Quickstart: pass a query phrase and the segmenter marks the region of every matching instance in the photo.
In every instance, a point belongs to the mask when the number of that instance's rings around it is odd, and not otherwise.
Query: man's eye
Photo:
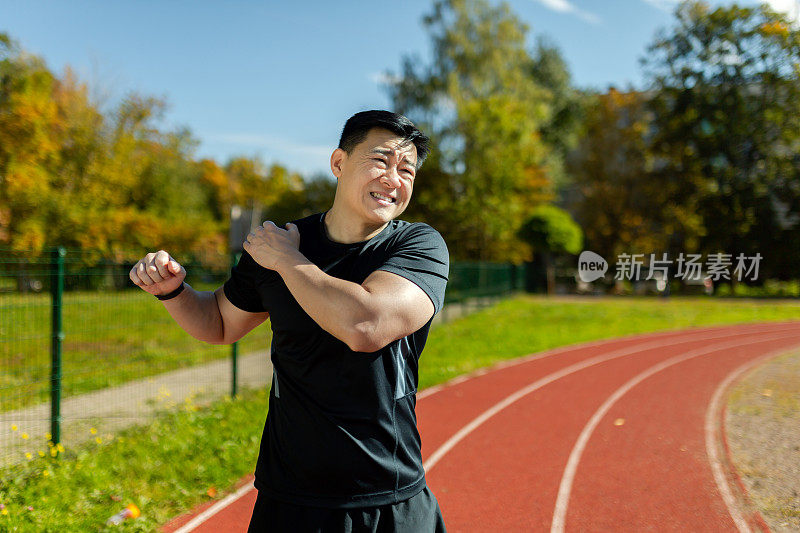
[[[381,163],[385,165],[386,164],[385,160],[378,158],[373,158],[374,161]]]

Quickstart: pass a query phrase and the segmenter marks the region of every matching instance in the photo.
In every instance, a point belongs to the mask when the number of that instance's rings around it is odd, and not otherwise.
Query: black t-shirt
[[[277,272],[261,267],[245,251],[224,287],[225,295],[234,305],[248,312],[269,312],[273,334],[271,353],[274,371],[268,413],[255,474],[255,487],[277,499],[303,505],[345,508],[393,504],[416,495],[425,485],[420,436],[417,429],[415,411],[419,358],[426,341],[431,321],[417,331],[372,353],[353,352],[346,344],[322,329],[299,305]],[[427,224],[393,220],[371,240],[349,244],[335,243],[327,237],[323,223],[324,214],[317,214],[295,221],[300,234],[300,252],[329,275],[360,284],[375,270],[390,271],[414,282],[429,296],[437,313],[442,308],[449,269],[449,254],[442,236]]]

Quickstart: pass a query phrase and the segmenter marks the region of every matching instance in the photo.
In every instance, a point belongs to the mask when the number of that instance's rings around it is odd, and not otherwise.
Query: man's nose
[[[381,181],[387,185],[393,188],[399,188],[401,185],[401,181],[397,169],[390,167],[383,175]]]

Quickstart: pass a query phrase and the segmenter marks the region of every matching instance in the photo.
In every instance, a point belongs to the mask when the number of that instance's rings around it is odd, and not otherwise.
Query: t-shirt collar
[[[367,240],[351,243],[341,243],[331,240],[327,233],[324,222],[327,211],[324,211],[319,218],[319,231],[321,239],[329,246],[344,248],[354,248],[363,246],[372,241],[379,238],[389,231],[393,224],[394,220],[390,221],[378,234]]]

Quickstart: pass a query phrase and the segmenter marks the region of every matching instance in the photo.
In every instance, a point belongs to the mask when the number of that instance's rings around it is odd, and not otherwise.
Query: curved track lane
[[[689,531],[746,531],[753,519],[744,512],[736,518],[739,495],[725,482],[729,474],[718,440],[717,412],[724,387],[742,367],[800,344],[800,323],[791,322],[694,329],[634,336],[564,347],[506,362],[419,392],[417,411],[428,483],[439,500],[449,531]],[[169,523],[164,531],[245,532],[256,491],[244,489],[224,505],[207,506],[200,521],[197,512]],[[728,503],[723,496],[726,488],[733,493]]]

